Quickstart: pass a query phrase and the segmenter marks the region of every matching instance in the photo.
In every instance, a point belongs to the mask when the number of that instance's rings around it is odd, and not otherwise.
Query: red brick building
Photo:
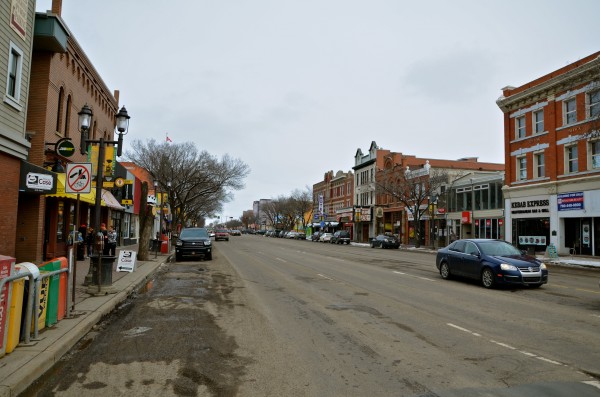
[[[519,87],[505,87],[497,103],[504,114],[504,127],[506,174],[505,195],[507,240],[522,247],[543,250],[552,243],[559,253],[575,252],[586,255],[600,256],[600,51],[586,57]]]
[[[329,171],[324,174],[323,180],[313,185],[313,230],[321,230],[321,221],[325,227],[322,228],[331,232],[343,229],[347,230],[352,234],[353,229],[352,218],[352,209],[353,187],[354,174],[350,171],[346,173],[340,170],[334,175],[333,171]]]
[[[33,41],[32,68],[27,117],[27,131],[31,136],[31,147],[29,151],[29,161],[39,166],[60,165],[65,168],[68,162],[87,162],[88,158],[80,153],[80,135],[78,114],[86,103],[93,111],[93,116],[89,139],[100,139],[113,140],[118,108],[118,91],[111,92],[91,62],[70,32],[61,17],[62,1],[53,0],[51,13],[37,13],[35,17],[36,33]],[[19,223],[15,233],[19,243],[16,252],[19,261],[39,262],[45,259],[66,254],[69,232],[81,224],[91,224],[95,202],[94,195],[80,200],[79,223],[77,223],[77,195],[64,192],[64,173],[55,176],[58,190],[56,194],[43,196],[35,195],[21,195],[18,209]],[[70,158],[57,153],[57,142],[70,140],[75,149]],[[101,221],[108,224],[111,219],[108,201],[103,201]]]

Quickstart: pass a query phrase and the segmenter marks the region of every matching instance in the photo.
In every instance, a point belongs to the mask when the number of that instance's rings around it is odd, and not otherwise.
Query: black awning
[[[25,161],[21,161],[19,190],[20,192],[44,194],[52,194],[56,193],[57,185],[57,174],[46,169]]]

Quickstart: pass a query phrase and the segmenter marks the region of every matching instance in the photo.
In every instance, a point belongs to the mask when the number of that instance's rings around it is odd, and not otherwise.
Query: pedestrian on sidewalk
[[[115,256],[116,252],[117,238],[117,233],[112,225],[110,225],[107,234],[107,255],[111,256]]]
[[[89,257],[91,256],[93,252],[94,238],[94,231],[93,227],[90,226],[87,231],[86,239],[87,251],[87,256]]]

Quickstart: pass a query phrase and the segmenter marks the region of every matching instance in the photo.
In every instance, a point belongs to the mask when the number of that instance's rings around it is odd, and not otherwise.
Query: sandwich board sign
[[[118,262],[116,267],[118,272],[133,272],[135,268],[136,256],[136,252],[134,251],[121,250],[119,254]]]

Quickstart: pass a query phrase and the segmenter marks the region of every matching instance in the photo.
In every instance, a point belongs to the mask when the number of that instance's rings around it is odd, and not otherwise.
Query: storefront
[[[365,243],[369,242],[370,237],[374,237],[374,232],[372,231],[373,225],[372,220],[373,218],[372,213],[373,211],[371,206],[366,206],[360,207],[356,206],[358,207],[354,207],[354,219],[356,236],[355,241]]]
[[[551,230],[550,223],[550,196],[533,196],[525,198],[515,198],[507,200],[507,211],[509,211],[511,222],[511,242],[519,248],[524,250],[533,251],[545,251],[550,241]]]
[[[579,191],[577,192],[568,192],[557,195],[557,213],[562,237],[561,241],[566,249],[572,254],[581,255],[600,256],[600,191]]]
[[[354,213],[353,212],[353,208],[345,208],[336,210],[336,218],[340,225],[339,230],[345,230],[349,232],[351,240],[354,240],[354,228],[353,217]]]

